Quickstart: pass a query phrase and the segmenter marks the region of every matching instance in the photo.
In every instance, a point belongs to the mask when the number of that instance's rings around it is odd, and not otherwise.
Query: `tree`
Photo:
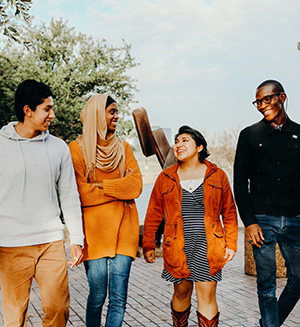
[[[50,126],[50,132],[67,141],[73,140],[82,130],[80,119],[80,114],[89,96],[96,93],[106,93],[112,96],[118,103],[120,115],[119,126],[119,135],[129,134],[133,128],[133,123],[125,118],[130,114],[129,103],[133,101],[133,93],[136,89],[133,78],[126,74],[128,69],[137,65],[130,54],[131,46],[125,43],[120,47],[109,46],[105,40],[101,40],[76,32],[74,28],[69,28],[66,21],[52,19],[48,27],[44,22],[37,26],[30,25],[26,27],[20,38],[28,40],[32,45],[29,51],[7,41],[0,51],[0,126],[15,118],[13,104],[14,93],[19,83],[27,78],[33,78],[49,85],[54,93],[56,118]]]
[[[208,159],[215,163],[226,172],[230,180],[232,181],[233,170],[233,166],[236,148],[240,128],[232,128],[226,132],[226,130],[215,132],[211,140],[208,140],[208,148],[211,155]]]
[[[9,15],[8,10],[11,9],[14,11],[14,16],[17,18],[23,18],[24,21],[28,23],[30,21],[30,17],[28,13],[28,12],[33,1],[29,0],[0,0],[0,24],[3,28],[4,26],[3,34],[7,36],[11,39],[15,41],[20,43],[19,36],[19,34],[16,28],[10,25],[8,25],[12,19]],[[29,44],[28,41],[25,41],[24,44],[27,45]]]

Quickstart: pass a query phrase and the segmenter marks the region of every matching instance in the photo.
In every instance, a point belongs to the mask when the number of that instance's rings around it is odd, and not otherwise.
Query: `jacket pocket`
[[[287,144],[288,149],[291,150],[300,151],[300,143],[298,139],[297,140],[291,139],[293,140],[290,140]]]
[[[223,186],[220,180],[209,178],[206,180],[208,187],[205,188],[204,195],[205,210],[208,215],[212,217],[218,216],[220,214],[222,207],[222,198]]]
[[[175,268],[180,266],[179,258],[178,243],[177,236],[173,234],[173,235],[166,233],[167,228],[166,227],[165,232],[163,239],[163,254],[164,260],[168,266]]]
[[[213,229],[214,227],[213,234],[213,239],[211,253],[213,257],[214,257],[216,261],[220,262],[224,261],[225,252],[226,244],[225,236],[225,232],[220,221],[220,220],[214,222]]]

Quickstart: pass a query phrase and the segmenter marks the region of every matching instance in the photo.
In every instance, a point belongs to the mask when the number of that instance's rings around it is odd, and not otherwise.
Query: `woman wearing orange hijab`
[[[134,199],[138,197],[142,190],[142,176],[130,145],[116,137],[116,127],[118,119],[118,108],[116,103],[110,96],[99,94],[91,97],[86,104],[81,114],[81,120],[83,124],[83,134],[69,145],[73,161],[83,214],[83,222],[85,237],[85,242],[83,252],[83,258],[90,290],[87,303],[86,322],[87,327],[96,327],[101,326],[102,309],[108,292],[109,296],[108,312],[106,318],[106,327],[118,327],[122,325],[126,306],[129,275],[132,261],[136,256],[138,246],[139,230],[139,224],[137,211]]]

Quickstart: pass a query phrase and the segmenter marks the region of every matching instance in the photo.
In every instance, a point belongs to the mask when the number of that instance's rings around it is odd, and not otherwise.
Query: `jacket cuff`
[[[70,245],[72,244],[76,244],[81,246],[83,249],[84,245],[84,237],[80,235],[71,235],[70,238]]]
[[[143,247],[143,252],[144,254],[149,251],[154,250],[156,250],[150,247]]]

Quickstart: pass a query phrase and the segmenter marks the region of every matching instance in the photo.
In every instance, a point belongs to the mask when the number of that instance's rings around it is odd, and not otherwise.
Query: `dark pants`
[[[265,215],[256,215],[257,222],[262,229],[265,239],[263,245],[259,248],[253,246],[257,275],[257,287],[259,303],[263,327],[279,327],[286,319],[296,304],[300,297],[300,216],[292,217],[280,217]],[[287,283],[278,301],[276,297],[276,243],[278,243],[282,254],[285,260],[287,271]]]

